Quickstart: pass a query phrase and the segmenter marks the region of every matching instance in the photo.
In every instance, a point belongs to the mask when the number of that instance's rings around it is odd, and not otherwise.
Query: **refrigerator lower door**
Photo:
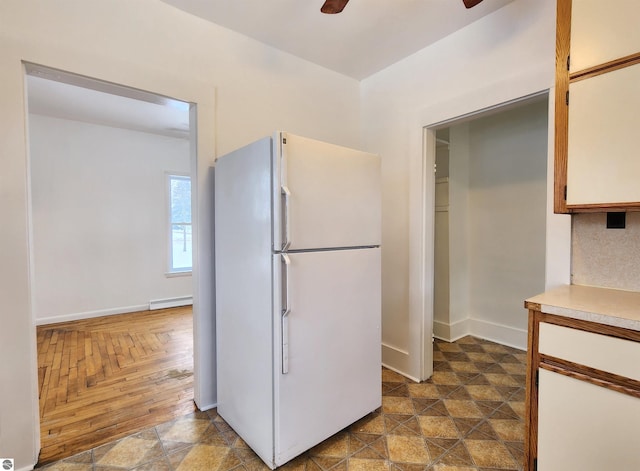
[[[274,277],[276,281],[275,310],[275,359],[275,465],[281,465],[381,406],[381,343],[380,248],[363,249],[296,253],[274,256]]]

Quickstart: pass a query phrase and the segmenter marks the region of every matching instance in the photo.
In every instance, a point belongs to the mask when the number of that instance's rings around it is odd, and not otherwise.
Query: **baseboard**
[[[484,320],[469,318],[470,330],[470,335],[485,339],[504,345],[523,350],[527,350],[527,330],[490,322]]]
[[[207,411],[211,409],[216,408],[218,404],[217,405],[217,402],[210,404],[200,405],[196,403],[196,407],[197,407],[199,411]]]
[[[449,342],[453,342],[465,336],[470,335],[470,319],[465,319],[449,324],[438,321],[434,321],[433,330],[434,337]]]
[[[414,381],[418,382],[420,381],[406,372],[409,370],[409,352],[387,344],[382,343],[382,366],[402,375]]]
[[[141,304],[143,305],[124,306],[115,308],[91,311],[69,314],[58,316],[53,316],[35,319],[36,325],[44,325],[79,320],[105,316],[128,313],[132,312],[145,311],[149,309],[149,304]]]
[[[148,308],[150,310],[154,310],[192,305],[193,303],[193,296],[183,296],[181,297],[177,297],[162,299],[154,300],[150,300]]]

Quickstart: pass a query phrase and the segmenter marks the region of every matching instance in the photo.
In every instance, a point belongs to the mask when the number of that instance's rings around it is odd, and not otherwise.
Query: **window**
[[[169,191],[169,264],[169,272],[173,273],[178,272],[190,272],[192,269],[192,229],[191,206],[191,180],[189,176],[177,175],[168,175]]]

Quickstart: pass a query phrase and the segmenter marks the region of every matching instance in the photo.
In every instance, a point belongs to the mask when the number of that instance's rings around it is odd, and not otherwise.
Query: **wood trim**
[[[575,82],[618,70],[638,64],[640,64],[640,52],[639,52],[623,57],[586,69],[572,73],[569,76],[570,84]]]
[[[634,209],[632,208],[640,208],[640,202],[626,202],[622,203],[618,202],[619,203],[610,203],[602,204],[604,203],[592,204],[578,204],[566,205],[568,212],[595,212],[618,211],[629,211]],[[565,182],[566,180],[566,174],[565,176]]]
[[[569,88],[569,77],[568,62],[570,47],[571,21],[571,0],[557,0],[556,38],[555,98],[555,147],[554,170],[554,213],[565,213],[569,212],[566,204],[565,191],[567,179],[568,151],[568,107],[566,99]]]
[[[535,310],[530,309],[528,319],[528,338],[527,361],[526,389],[525,406],[525,428],[524,451],[524,471],[531,471],[535,470],[534,461],[537,457],[538,429],[537,425],[538,409],[538,391],[536,381],[538,366],[540,362],[538,349],[539,333],[539,320],[540,312]]]
[[[640,342],[640,332],[620,327],[603,324],[595,322],[544,313],[539,313],[538,321],[576,329],[598,334],[631,341]]]
[[[544,354],[540,354],[540,368],[601,387],[634,397],[640,398],[640,381],[629,378],[562,359]]]

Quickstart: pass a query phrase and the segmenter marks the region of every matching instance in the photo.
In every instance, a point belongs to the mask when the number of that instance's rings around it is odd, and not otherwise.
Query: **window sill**
[[[170,278],[177,277],[181,277],[192,276],[192,270],[187,270],[189,271],[183,271],[167,272],[165,273],[165,277]]]

